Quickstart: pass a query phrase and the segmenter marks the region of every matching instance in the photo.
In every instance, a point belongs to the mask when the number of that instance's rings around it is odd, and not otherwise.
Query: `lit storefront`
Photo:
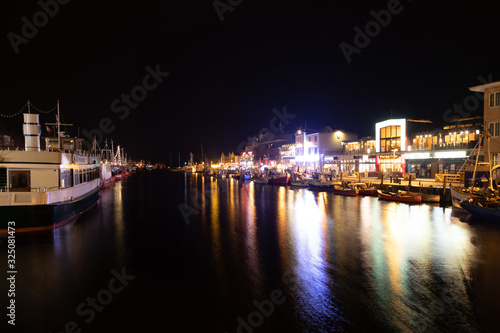
[[[405,159],[404,159],[403,154],[406,149],[406,119],[391,119],[382,122],[376,123],[376,152],[378,153],[376,163],[376,169],[380,172],[397,172],[403,175],[406,171]]]

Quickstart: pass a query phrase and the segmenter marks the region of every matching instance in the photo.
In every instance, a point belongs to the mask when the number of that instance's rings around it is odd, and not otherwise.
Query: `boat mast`
[[[181,167],[180,160],[180,152],[178,153],[179,159],[179,169]]]
[[[57,100],[57,110],[56,123],[46,123],[46,125],[56,125],[57,127],[58,146],[58,150],[60,151],[61,149],[61,136],[62,132],[60,131],[60,127],[61,125],[66,126],[73,126],[73,124],[61,124],[60,119],[60,113],[59,104],[59,100]]]
[[[474,184],[475,186],[475,182],[477,167],[479,158],[479,154],[481,145],[481,140],[483,139],[483,135],[481,135],[479,141],[478,149],[477,152],[476,161],[473,174],[472,185],[470,188],[470,194],[472,195]],[[484,139],[483,142],[484,144]]]
[[[487,133],[488,137],[488,153],[489,171],[489,176],[490,186],[491,190],[493,190],[492,173],[492,165],[490,149],[490,142],[491,132],[490,134],[488,129]]]

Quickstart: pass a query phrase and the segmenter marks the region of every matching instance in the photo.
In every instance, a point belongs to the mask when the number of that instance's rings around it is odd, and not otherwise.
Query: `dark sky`
[[[394,1],[286,1],[232,0],[233,11],[226,11],[221,22],[212,1],[134,1],[110,3],[73,0],[59,7],[57,14],[41,23],[36,35],[19,44],[17,54],[8,38],[9,31],[22,37],[23,16],[33,23],[33,17],[41,8],[37,1],[11,1],[0,4],[2,40],[0,68],[1,114],[15,114],[29,98],[37,108],[51,109],[59,98],[64,121],[74,123],[71,133],[98,128],[101,120],[108,117],[115,128],[107,137],[124,146],[132,157],[168,162],[170,152],[176,164],[178,151],[185,157],[190,150],[200,159],[200,144],[213,157],[236,149],[240,142],[263,127],[269,127],[274,116],[273,109],[281,111],[286,104],[288,114],[296,115],[285,128],[293,132],[306,121],[310,128],[330,127],[356,132],[361,136],[374,135],[374,122],[394,117],[427,118],[442,125],[445,111],[472,94],[466,87],[480,84],[479,76],[500,80],[499,1],[440,1],[402,0],[386,26],[374,33],[367,45],[351,56],[348,64],[338,44],[344,42],[354,46],[355,26],[365,31],[365,25],[374,19],[370,12],[386,9]],[[147,66],[170,74],[127,113],[113,111],[112,102],[143,84]],[[0,118],[0,131],[20,135],[22,117]],[[41,122],[53,122],[54,116],[41,114]],[[482,114],[482,104],[468,114]]]

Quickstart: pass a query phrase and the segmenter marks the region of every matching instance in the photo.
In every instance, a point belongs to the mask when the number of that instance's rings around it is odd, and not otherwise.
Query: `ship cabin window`
[[[85,171],[81,170],[79,172],[80,179],[79,183],[83,183],[84,182],[83,175],[84,177],[84,172]]]
[[[77,185],[81,182],[78,181],[80,180],[79,175],[79,170],[75,169],[74,172],[74,184]]]
[[[27,192],[31,191],[30,182],[30,171],[28,170],[13,170],[11,171],[10,172],[10,183],[11,191],[22,192],[26,191]]]
[[[67,188],[73,186],[73,171],[72,169],[69,169],[65,170],[61,170],[60,185],[61,188]]]
[[[62,149],[66,151],[74,151],[75,147],[74,146],[74,139],[72,138],[64,138],[66,139],[62,139]]]
[[[66,170],[66,181],[67,187],[71,187],[74,186],[73,183],[73,169],[68,169],[70,170]]]

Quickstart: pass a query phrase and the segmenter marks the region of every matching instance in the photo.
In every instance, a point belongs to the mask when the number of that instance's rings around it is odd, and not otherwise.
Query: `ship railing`
[[[0,192],[43,192],[48,192],[55,189],[55,190],[59,190],[60,188],[60,186],[47,187],[33,187],[29,188],[29,191],[26,189],[28,188],[10,188],[6,186],[2,186],[1,188],[0,186]]]

